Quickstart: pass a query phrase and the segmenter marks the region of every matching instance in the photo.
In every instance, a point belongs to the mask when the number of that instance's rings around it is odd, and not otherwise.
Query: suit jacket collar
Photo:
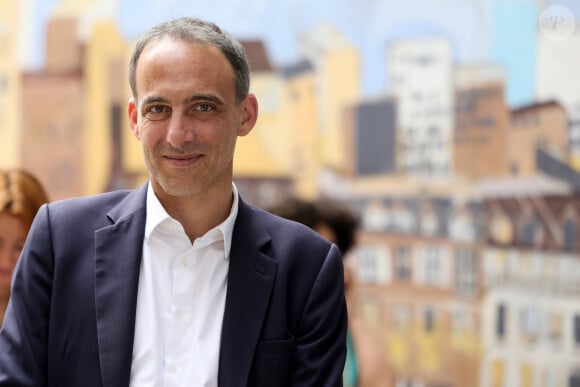
[[[97,330],[103,386],[124,387],[129,385],[133,345],[138,284],[146,215],[145,204],[146,186],[131,192],[107,214],[111,224],[95,231],[95,297]]]
[[[230,259],[226,300],[222,330],[222,339],[220,351],[219,378],[219,386],[246,386],[249,376],[255,349],[258,343],[262,326],[266,313],[277,270],[277,263],[263,251],[271,240],[269,234],[265,228],[258,220],[255,214],[257,210],[240,200],[237,220],[234,229]]]

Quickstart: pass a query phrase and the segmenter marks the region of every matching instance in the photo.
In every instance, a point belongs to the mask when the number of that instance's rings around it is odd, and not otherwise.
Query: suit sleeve
[[[347,313],[344,292],[343,265],[340,253],[336,245],[331,245],[310,292],[301,321],[301,331],[296,339],[296,348],[294,360],[291,386],[304,386],[333,387],[342,386],[342,374],[345,362],[346,354]]]
[[[0,386],[43,386],[47,385],[46,363],[48,328],[52,282],[53,262],[48,211],[48,206],[44,205],[40,208],[29,233],[12,278],[11,297],[0,334]]]

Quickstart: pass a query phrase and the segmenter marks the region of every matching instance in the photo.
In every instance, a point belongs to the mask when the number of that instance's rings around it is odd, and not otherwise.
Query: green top
[[[346,344],[347,348],[347,353],[345,365],[343,372],[343,387],[356,387],[358,384],[358,363],[356,358],[356,354],[354,348],[352,337],[349,330],[347,330]]]

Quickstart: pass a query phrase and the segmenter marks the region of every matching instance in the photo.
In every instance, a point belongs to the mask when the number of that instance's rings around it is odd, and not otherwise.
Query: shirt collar
[[[146,208],[147,212],[145,228],[145,240],[148,240],[153,232],[160,224],[168,219],[172,219],[177,222],[177,221],[168,214],[155,194],[152,187],[152,185],[149,181],[147,192],[146,203]],[[220,232],[224,245],[224,254],[226,259],[228,258],[230,253],[234,226],[237,217],[239,204],[238,191],[236,184],[232,182],[233,203],[229,215],[223,222],[207,232],[201,239],[211,233]]]

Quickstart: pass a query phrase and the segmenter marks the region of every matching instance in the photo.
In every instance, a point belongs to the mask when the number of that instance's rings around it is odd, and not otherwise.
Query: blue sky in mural
[[[117,20],[121,31],[127,39],[133,39],[145,29],[158,22],[183,15],[197,16],[216,22],[238,38],[258,38],[264,40],[268,51],[274,63],[278,65],[290,64],[299,60],[299,36],[320,23],[331,23],[351,42],[360,49],[363,68],[363,93],[367,96],[381,95],[388,89],[388,78],[386,66],[386,49],[389,41],[400,38],[428,36],[442,36],[448,38],[452,46],[456,63],[489,60],[502,60],[510,73],[510,84],[508,88],[508,101],[513,105],[525,103],[533,91],[533,86],[538,12],[550,5],[557,4],[564,5],[579,18],[580,12],[580,0],[441,0],[437,1],[427,0],[315,0],[222,0],[218,2],[207,1],[161,0],[119,0]],[[35,16],[37,29],[43,27],[48,14],[60,0],[36,0]],[[40,39],[44,30],[34,32]]]
[[[185,2],[178,0],[165,0],[155,7],[139,7],[140,0],[126,0],[120,4],[120,20],[127,20],[122,25],[123,32],[129,36],[137,35],[143,27],[168,18],[186,14],[200,16],[214,21],[239,37],[263,38],[275,64],[288,64],[298,60],[299,35],[320,23],[332,24],[361,51],[363,68],[363,91],[368,95],[384,93],[388,80],[386,73],[386,48],[389,40],[401,37],[413,37],[438,35],[447,37],[451,42],[458,60],[480,59],[487,56],[488,44],[487,21],[488,7],[485,1],[479,5],[463,0],[444,0],[435,2],[431,0],[415,0],[404,2],[396,0],[342,0],[320,1],[301,0],[251,1],[225,0],[217,7],[209,2]],[[139,22],[129,15],[139,9]]]

